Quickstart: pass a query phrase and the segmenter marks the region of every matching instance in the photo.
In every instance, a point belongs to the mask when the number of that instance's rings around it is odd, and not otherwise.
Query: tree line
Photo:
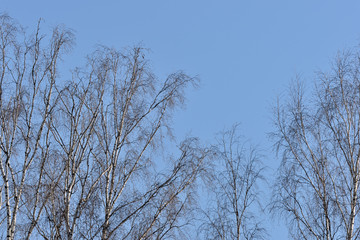
[[[170,152],[172,140],[171,121],[174,114],[184,102],[186,89],[197,85],[198,79],[178,70],[162,79],[153,74],[144,48],[137,46],[120,50],[103,46],[99,46],[87,56],[85,65],[72,69],[69,79],[62,78],[60,69],[64,56],[71,51],[74,44],[74,32],[58,25],[48,36],[41,31],[41,20],[31,33],[9,16],[4,14],[0,18],[0,219],[1,239],[229,239],[264,239],[268,237],[260,214],[277,213],[286,218],[293,239],[357,239],[359,235],[358,211],[359,205],[358,199],[360,152],[359,142],[360,110],[359,52],[351,51],[338,56],[330,72],[318,74],[315,92],[306,95],[300,82],[294,84],[287,99],[281,99],[274,111],[274,131],[271,136],[282,160],[273,189],[273,196],[265,211],[261,208],[260,184],[266,184],[261,154],[240,137],[237,125],[218,134],[214,143],[206,146],[196,137],[185,138]]]

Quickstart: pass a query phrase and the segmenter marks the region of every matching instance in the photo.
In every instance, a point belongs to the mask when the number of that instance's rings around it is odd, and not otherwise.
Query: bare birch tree
[[[22,233],[17,237],[29,238],[41,215],[49,196],[48,191],[51,186],[45,183],[44,164],[50,156],[49,130],[48,125],[56,96],[54,89],[58,77],[57,65],[63,51],[71,45],[73,37],[71,32],[60,28],[55,28],[48,44],[44,46],[44,38],[41,34],[39,26],[33,35],[29,37],[17,23],[7,15],[0,15],[0,56],[1,60],[0,79],[0,155],[1,189],[1,221],[7,239],[14,239],[19,229]],[[25,224],[18,224],[19,214],[21,221]],[[28,219],[23,222],[24,218]]]
[[[167,124],[173,108],[183,101],[183,90],[188,84],[192,84],[195,80],[180,72],[172,74],[162,83],[157,80],[149,70],[141,48],[134,48],[126,55],[112,49],[105,49],[96,53],[96,64],[99,64],[101,77],[105,84],[106,97],[102,101],[100,108],[99,120],[95,130],[97,146],[94,150],[94,156],[99,169],[105,173],[100,184],[101,188],[100,197],[104,203],[102,207],[103,215],[101,222],[101,239],[107,239],[119,232],[125,232],[129,238],[145,239],[153,228],[159,217],[164,214],[164,211],[191,182],[198,172],[200,161],[205,156],[193,154],[190,160],[187,151],[191,145],[181,147],[183,155],[170,175],[159,182],[153,182],[154,173],[150,167],[153,163],[153,152],[165,136],[162,132],[167,130]],[[149,215],[149,210],[145,210],[152,220],[146,231],[138,228],[137,232],[145,231],[137,237],[133,236],[134,226],[132,222],[150,205],[157,210]],[[180,185],[176,184],[178,177],[191,170]],[[181,163],[185,161],[194,161],[196,167],[189,169],[190,165]],[[153,205],[159,195],[163,199],[160,205]],[[168,195],[170,189],[172,193]]]
[[[6,234],[5,239],[27,239],[31,237],[49,239],[156,239],[175,238],[189,222],[189,214],[193,201],[193,185],[202,170],[207,151],[196,139],[188,138],[179,145],[176,157],[168,153],[160,154],[163,144],[170,140],[170,123],[174,110],[183,103],[185,90],[189,85],[195,85],[197,80],[180,71],[169,75],[164,81],[156,78],[149,67],[144,48],[136,47],[120,51],[101,46],[88,57],[87,66],[73,71],[72,79],[59,80],[58,64],[62,53],[72,45],[73,35],[70,31],[58,27],[54,29],[48,45],[43,44],[48,39],[40,32],[40,22],[34,34],[30,36],[10,17],[3,14],[0,18],[0,68],[0,171],[2,177],[0,183],[0,227]],[[160,162],[165,165],[156,167]]]
[[[277,105],[275,125],[277,129],[273,136],[277,141],[277,147],[282,156],[282,161],[275,189],[273,206],[275,210],[279,210],[289,221],[292,237],[296,239],[358,239],[360,231],[359,216],[359,195],[360,165],[360,74],[360,63],[359,52],[354,51],[340,54],[329,72],[319,74],[316,83],[316,89],[312,95],[305,93],[303,85],[299,83],[292,87],[289,100]]]
[[[204,233],[203,238],[208,239],[220,239],[224,240],[231,239],[264,239],[266,232],[261,223],[261,219],[255,215],[261,213],[261,211],[255,211],[259,205],[259,191],[258,184],[263,178],[262,174],[264,169],[260,160],[260,156],[256,149],[241,141],[241,138],[238,133],[238,125],[234,125],[231,129],[222,133],[218,139],[218,143],[214,148],[214,164],[209,185],[210,196],[214,201],[210,203],[210,207],[204,211],[205,219],[206,219],[201,228]]]

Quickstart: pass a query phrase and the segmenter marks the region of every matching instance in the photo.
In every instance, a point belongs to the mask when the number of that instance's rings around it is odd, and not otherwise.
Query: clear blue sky
[[[190,75],[198,75],[201,80],[201,88],[195,91],[189,91],[186,109],[177,114],[174,122],[175,130],[179,139],[189,133],[210,142],[215,133],[237,122],[241,123],[242,133],[264,151],[266,165],[273,169],[277,168],[280,162],[271,151],[271,145],[265,134],[271,131],[271,108],[277,96],[285,91],[292,78],[298,73],[308,80],[314,76],[315,71],[329,68],[331,60],[338,50],[358,46],[360,42],[360,1],[308,0],[297,1],[281,0],[255,0],[251,1],[233,0],[117,0],[89,1],[71,0],[53,1],[49,0],[33,1],[1,0],[0,11],[7,13],[32,30],[41,16],[45,21],[44,26],[49,27],[62,24],[76,31],[76,46],[71,56],[70,66],[82,61],[84,56],[91,52],[95,44],[102,44],[118,48],[141,43],[151,50],[150,58],[155,72],[161,77],[181,68]],[[271,239],[287,239],[285,226],[278,227],[269,223]]]

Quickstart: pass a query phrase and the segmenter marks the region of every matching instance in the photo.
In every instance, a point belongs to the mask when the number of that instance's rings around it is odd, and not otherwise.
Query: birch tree
[[[63,53],[70,50],[74,39],[72,32],[64,28],[55,27],[50,38],[40,32],[40,21],[34,33],[29,35],[16,21],[6,15],[0,15],[0,154],[0,227],[6,239],[32,238],[55,239],[162,239],[187,235],[183,230],[188,223],[193,204],[193,186],[202,170],[207,151],[196,138],[184,139],[173,152],[162,152],[171,142],[171,121],[174,111],[183,103],[186,88],[196,84],[197,80],[180,71],[173,73],[163,79],[157,78],[150,69],[146,55],[146,50],[141,47],[136,47],[118,50],[101,46],[88,56],[86,66],[74,67],[71,79],[60,79],[59,64]]]
[[[360,230],[359,219],[359,210],[360,150],[359,146],[360,134],[360,89],[359,72],[360,68],[359,53],[355,50],[339,54],[334,62],[330,71],[319,73],[318,77],[315,82],[315,91],[311,94],[305,92],[303,85],[300,81],[291,88],[289,100],[279,103],[276,109],[276,130],[273,135],[277,142],[277,148],[282,157],[282,161],[275,189],[273,206],[288,219],[293,239],[358,239]]]
[[[54,29],[51,37],[47,40],[41,35],[39,24],[36,30],[30,37],[23,30],[13,19],[6,15],[0,15],[0,56],[1,60],[0,79],[0,152],[1,192],[1,220],[7,239],[14,239],[18,229],[22,231],[21,235],[29,238],[42,213],[49,196],[48,191],[51,186],[44,183],[44,164],[50,156],[50,131],[48,127],[51,113],[55,104],[56,94],[54,89],[58,77],[58,61],[64,51],[71,46],[73,37],[70,31],[59,28]],[[27,224],[20,227],[18,223],[19,216],[27,218]]]
[[[242,140],[238,132],[238,125],[234,125],[232,128],[221,133],[217,139],[217,143],[213,148],[213,159],[214,164],[207,177],[210,177],[209,186],[209,194],[211,201],[208,208],[203,213],[205,216],[201,229],[203,233],[202,238],[207,239],[220,239],[224,240],[231,239],[265,239],[266,232],[262,225],[261,220],[256,214],[261,214],[260,197],[260,191],[258,186],[263,179],[263,172],[264,168],[258,151]]]

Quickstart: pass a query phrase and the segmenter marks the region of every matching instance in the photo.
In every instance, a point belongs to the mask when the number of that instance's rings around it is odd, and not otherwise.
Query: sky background
[[[229,127],[235,123],[240,123],[242,134],[253,143],[258,145],[264,156],[263,162],[269,167],[268,175],[273,173],[281,163],[272,150],[272,144],[266,135],[272,131],[272,107],[276,102],[277,96],[284,95],[292,79],[299,75],[309,83],[315,76],[315,72],[321,70],[325,71],[331,67],[331,61],[339,50],[356,47],[360,45],[360,1],[306,0],[299,1],[279,0],[255,0],[251,1],[235,0],[128,0],[96,1],[90,0],[34,1],[0,0],[0,12],[8,14],[33,31],[39,18],[43,19],[44,32],[60,23],[74,30],[76,37],[76,45],[64,64],[72,67],[84,64],[84,57],[92,51],[97,43],[118,49],[139,44],[151,50],[148,57],[155,72],[159,77],[164,77],[177,70],[183,70],[190,75],[199,77],[201,81],[200,88],[188,91],[186,108],[176,113],[174,121],[174,130],[178,140],[188,135],[198,136],[205,142],[212,142],[215,133]],[[269,239],[287,239],[287,230],[282,220],[268,222]],[[268,193],[268,187],[264,187],[264,191]],[[311,90],[311,82],[307,87]]]

